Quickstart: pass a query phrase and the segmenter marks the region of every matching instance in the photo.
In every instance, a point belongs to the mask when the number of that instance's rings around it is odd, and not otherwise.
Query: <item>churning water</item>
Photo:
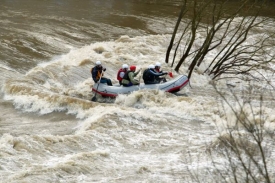
[[[191,85],[184,88],[179,94],[175,95],[159,91],[137,91],[127,95],[121,95],[112,100],[104,99],[97,103],[89,101],[93,95],[91,91],[92,82],[90,70],[99,59],[107,69],[105,74],[116,84],[116,73],[122,64],[135,65],[139,68],[143,69],[157,61],[161,62],[163,70],[175,72],[164,61],[165,56],[179,9],[178,2],[162,1],[145,1],[93,0],[82,2],[71,0],[36,1],[32,0],[20,1],[1,1],[0,12],[0,69],[1,73],[0,80],[2,88],[0,104],[0,182],[146,182],[192,182],[196,180],[190,176],[190,172],[197,172],[205,182],[213,182],[215,169],[212,158],[206,151],[211,148],[216,148],[219,139],[224,137],[223,130],[234,123],[234,114],[227,108],[223,110],[221,101],[211,85],[211,79],[198,69],[192,76]],[[266,117],[265,128],[268,133],[273,133],[275,128],[275,119],[272,101],[265,101],[266,106],[263,110]],[[233,80],[218,82],[219,87],[225,89],[234,84],[234,90],[240,93],[246,85]],[[274,167],[274,144],[268,142],[271,152],[267,160],[270,167]],[[227,163],[224,157],[217,154],[215,160],[221,170]],[[179,74],[187,74],[187,66],[180,68]],[[252,36],[259,36],[264,32],[260,31]],[[270,31],[275,23],[270,21]],[[257,99],[254,106],[259,107]]]

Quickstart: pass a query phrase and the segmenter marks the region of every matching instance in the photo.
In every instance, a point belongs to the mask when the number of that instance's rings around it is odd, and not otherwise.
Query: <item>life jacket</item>
[[[130,72],[134,72],[130,70],[126,72],[123,78],[124,79],[130,81],[129,74]]]
[[[97,67],[93,67],[91,70],[92,75],[95,76],[93,75],[95,71],[96,73],[95,79],[98,80],[100,79],[101,74],[101,72],[103,77],[102,68],[101,70],[96,68]]]
[[[123,71],[125,77],[126,71],[125,73],[125,69],[122,68],[118,71],[117,76],[117,80],[120,81],[124,78],[120,76]]]

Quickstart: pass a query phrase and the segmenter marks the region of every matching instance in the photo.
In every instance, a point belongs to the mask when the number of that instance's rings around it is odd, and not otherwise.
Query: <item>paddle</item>
[[[97,91],[100,84],[101,78],[103,74],[104,71],[102,70],[99,81],[98,82],[97,89],[96,89]],[[94,97],[90,100],[94,102],[96,101],[96,97],[97,93],[96,91]]]
[[[140,83],[142,75],[142,69],[140,69],[140,73],[141,73],[139,77],[139,91],[140,89]]]
[[[167,82],[167,75],[169,75],[171,79],[172,78],[174,77],[172,73],[173,72],[168,72],[166,76],[165,74],[164,78],[163,76],[161,81],[160,79],[160,83],[162,80],[163,83]]]
[[[169,72],[168,74],[172,79],[173,77],[173,76],[172,72]]]

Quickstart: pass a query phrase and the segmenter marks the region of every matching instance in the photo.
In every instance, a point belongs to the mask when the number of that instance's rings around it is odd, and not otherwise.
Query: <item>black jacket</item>
[[[156,79],[160,76],[167,74],[168,73],[163,72],[159,73],[157,72],[153,69],[146,69],[143,73],[143,79],[145,84],[156,84],[160,82]]]
[[[95,83],[96,82],[100,79],[101,73],[103,77],[103,75],[102,72],[107,70],[106,69],[106,68],[96,66],[92,68],[91,71],[92,77]]]

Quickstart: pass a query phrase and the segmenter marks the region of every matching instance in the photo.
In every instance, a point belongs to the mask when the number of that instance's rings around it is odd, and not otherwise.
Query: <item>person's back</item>
[[[153,65],[149,65],[148,69],[146,69],[143,73],[143,79],[145,84],[157,84],[161,81],[158,81],[156,78],[163,75],[167,74],[166,72],[162,73],[158,73],[154,70],[155,66]]]
[[[120,68],[117,74],[117,80],[118,80],[120,85],[122,85],[122,80],[124,76],[128,69],[128,65],[127,64],[123,64],[121,70]]]
[[[151,72],[150,70],[152,69],[148,68],[145,70],[144,69],[143,75],[143,79],[145,84],[154,84],[155,82],[155,77]]]
[[[139,81],[135,80],[134,77],[138,75],[136,74],[138,74],[140,70],[138,72],[134,72],[136,71],[136,66],[130,66],[130,70],[126,72],[122,80],[122,85],[126,87],[128,87],[134,85],[138,85],[139,83]]]

